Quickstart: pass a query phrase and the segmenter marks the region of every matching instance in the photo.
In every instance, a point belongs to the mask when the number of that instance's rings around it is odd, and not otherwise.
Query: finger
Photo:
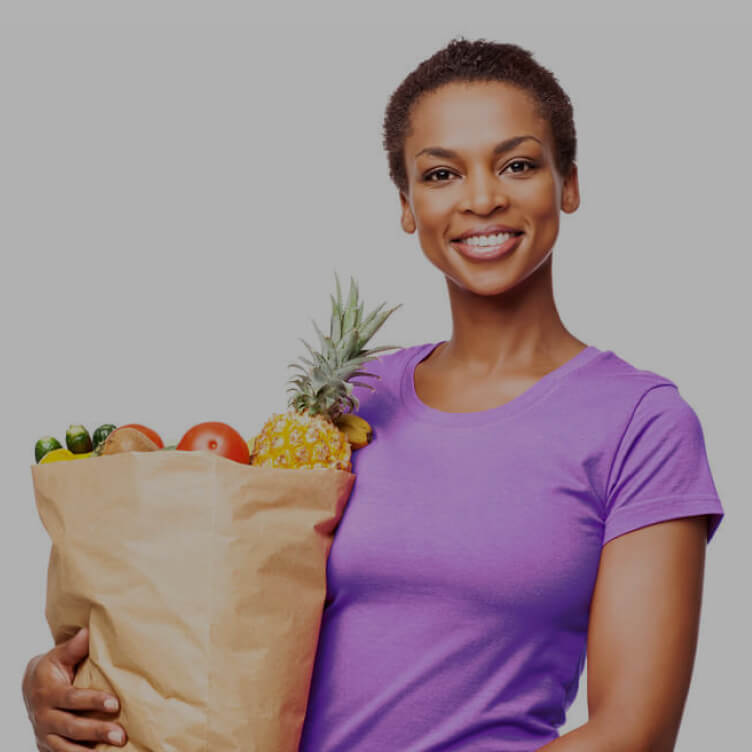
[[[110,723],[78,716],[62,711],[52,710],[45,720],[47,730],[67,740],[79,742],[102,742],[122,747],[125,741],[124,729],[116,723]]]
[[[57,646],[58,659],[66,666],[70,667],[74,667],[84,659],[89,653],[89,630],[85,627],[79,630],[74,636]]]
[[[54,707],[63,710],[87,711],[91,710],[110,713],[118,712],[119,708],[118,700],[114,696],[101,691],[71,687],[63,687],[55,697]]]
[[[49,734],[43,739],[44,746],[38,748],[47,752],[85,752],[93,748],[89,746],[83,746],[65,739],[55,734]]]

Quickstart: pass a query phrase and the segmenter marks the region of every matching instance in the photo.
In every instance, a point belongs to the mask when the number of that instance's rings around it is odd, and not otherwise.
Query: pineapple
[[[358,301],[358,287],[351,276],[347,302],[343,306],[339,280],[335,272],[337,297],[330,296],[332,307],[329,337],[325,336],[313,321],[321,345],[319,353],[301,339],[313,359],[299,358],[308,368],[290,362],[289,367],[300,369],[302,373],[289,380],[291,393],[286,413],[275,413],[266,421],[261,430],[252,440],[250,465],[290,468],[327,468],[351,471],[351,451],[367,444],[371,434],[371,428],[365,420],[351,412],[359,407],[359,400],[352,394],[354,385],[374,389],[369,383],[348,380],[356,376],[378,376],[358,369],[364,364],[375,359],[373,354],[399,346],[384,346],[368,350],[363,348],[384,322],[401,304],[382,313],[384,302],[363,319],[363,303]]]

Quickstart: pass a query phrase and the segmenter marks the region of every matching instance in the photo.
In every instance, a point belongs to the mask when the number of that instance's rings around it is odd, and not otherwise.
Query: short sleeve
[[[701,424],[695,411],[682,397],[676,385],[663,383],[650,388],[640,397],[618,445],[608,477],[606,494],[603,545],[613,538],[635,529],[658,522],[689,516],[709,514],[707,542],[711,539],[725,514],[710,471]]]

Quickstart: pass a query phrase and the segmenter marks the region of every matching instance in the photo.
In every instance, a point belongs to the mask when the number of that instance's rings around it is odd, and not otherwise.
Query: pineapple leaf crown
[[[348,380],[353,377],[372,377],[380,379],[378,375],[359,370],[362,365],[375,359],[376,353],[401,347],[391,345],[370,349],[363,348],[388,318],[401,304],[382,312],[385,302],[363,317],[363,303],[358,300],[358,285],[351,276],[347,300],[343,303],[339,279],[335,271],[336,287],[336,299],[330,294],[332,306],[329,336],[324,335],[312,319],[321,346],[318,351],[301,338],[311,357],[298,359],[305,365],[290,362],[289,367],[299,369],[301,373],[290,379],[288,391],[292,393],[287,405],[299,412],[307,412],[312,415],[321,414],[334,421],[343,413],[357,410],[360,402],[353,393],[353,386],[361,386],[373,390],[373,385],[364,382]]]

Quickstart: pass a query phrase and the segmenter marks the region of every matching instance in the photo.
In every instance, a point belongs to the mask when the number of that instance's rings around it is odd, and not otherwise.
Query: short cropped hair
[[[386,110],[383,126],[383,145],[387,153],[390,178],[401,193],[408,194],[408,181],[405,161],[404,146],[410,127],[410,113],[415,102],[423,95],[451,82],[498,81],[515,85],[531,95],[538,107],[538,112],[550,125],[554,143],[556,168],[563,178],[569,175],[576,157],[577,144],[572,103],[552,72],[535,61],[531,52],[515,44],[494,42],[481,39],[470,41],[460,36],[453,39],[444,47],[422,62],[406,77],[390,97]]]

